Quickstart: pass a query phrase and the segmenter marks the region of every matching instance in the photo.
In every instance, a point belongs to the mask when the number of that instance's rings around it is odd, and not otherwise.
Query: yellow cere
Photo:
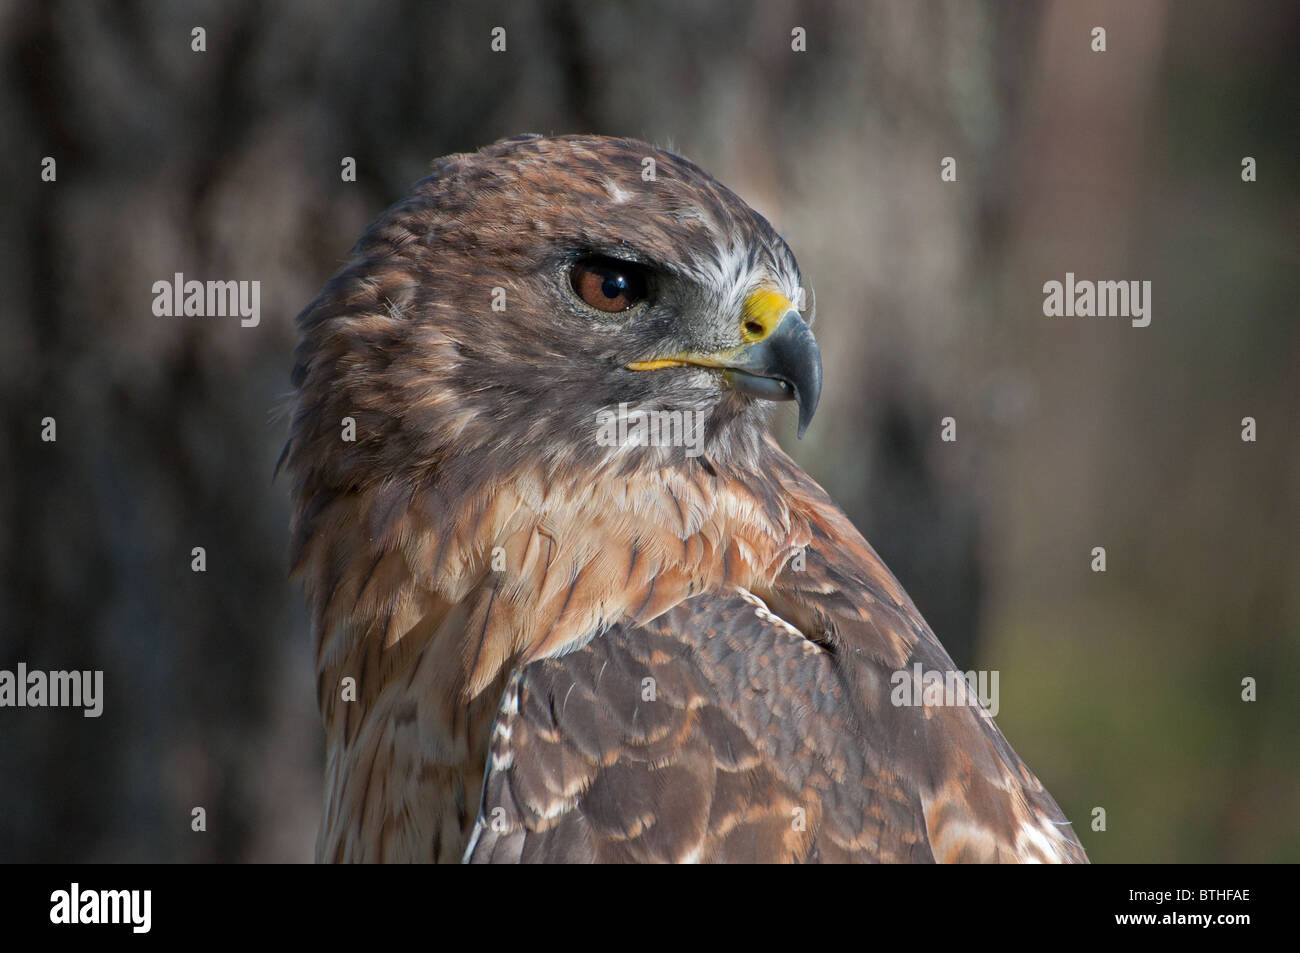
[[[771,334],[789,311],[795,310],[793,305],[785,295],[769,287],[761,287],[747,296],[742,313],[741,332],[743,338],[751,343],[763,340]]]

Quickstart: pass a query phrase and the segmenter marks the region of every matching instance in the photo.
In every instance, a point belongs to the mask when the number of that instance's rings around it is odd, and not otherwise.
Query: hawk
[[[324,811],[317,846],[318,861],[620,862],[1087,861],[1061,810],[971,696],[921,704],[923,674],[956,668],[891,572],[820,487],[780,449],[768,431],[775,402],[796,402],[801,436],[815,413],[821,385],[820,352],[800,307],[802,279],[791,250],[766,220],[691,162],[638,141],[590,136],[522,136],[446,158],[362,235],[343,268],[299,316],[292,434],[282,459],[292,476],[294,573],[304,582],[314,632],[326,750]],[[900,705],[896,687],[912,680],[913,702]]]

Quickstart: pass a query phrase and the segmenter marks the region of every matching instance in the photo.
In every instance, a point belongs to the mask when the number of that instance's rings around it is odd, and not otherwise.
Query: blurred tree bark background
[[[781,440],[829,490],[897,574],[960,665],[1002,672],[1002,727],[1073,818],[1094,859],[1300,860],[1297,706],[1288,684],[1300,671],[1297,263],[1298,16],[1291,3],[1194,4],[810,3],[369,2],[331,5],[289,3],[0,3],[3,334],[0,339],[1,668],[104,669],[105,712],[0,709],[0,860],[309,860],[320,798],[320,748],[309,640],[299,591],[286,580],[287,489],[271,477],[283,440],[294,317],[335,270],[362,229],[422,175],[432,158],[522,132],[630,135],[681,151],[749,200],[788,238],[814,291],[827,380],[822,411],[803,443],[783,418]],[[1041,285],[1065,274],[1155,282],[1154,324],[1043,318]],[[154,317],[151,286],[173,276],[262,281],[262,322]],[[1242,677],[1260,678],[1260,702],[1239,701]],[[1108,573],[1088,570],[1092,546],[1108,546]],[[1240,442],[1239,419],[1259,419],[1259,443]],[[1243,155],[1258,158],[1260,182],[1240,182]],[[1108,28],[1107,52],[1089,49],[1094,25]],[[57,183],[39,180],[42,157],[57,159]],[[207,572],[191,572],[192,547],[207,548]],[[957,420],[957,442],[939,440],[941,418]],[[494,26],[506,27],[507,52],[489,50]],[[43,417],[57,420],[57,443],[40,441]],[[942,158],[956,158],[957,182],[940,181]],[[343,157],[356,158],[357,182],[340,181]],[[1108,831],[1088,829],[1096,806],[1108,811]],[[791,51],[792,28],[807,30],[807,52]],[[207,810],[207,832],[190,830],[195,806]],[[205,28],[207,52],[191,51],[192,28]]]

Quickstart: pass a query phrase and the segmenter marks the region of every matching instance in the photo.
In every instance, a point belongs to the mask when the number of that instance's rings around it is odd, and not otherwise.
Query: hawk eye
[[[577,261],[571,270],[570,281],[574,292],[586,304],[602,312],[615,313],[629,310],[646,297],[646,283],[644,273],[639,265],[606,257],[589,257]]]

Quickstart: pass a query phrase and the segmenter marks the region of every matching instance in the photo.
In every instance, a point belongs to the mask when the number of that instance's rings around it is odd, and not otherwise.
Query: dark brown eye
[[[607,258],[587,258],[579,261],[573,266],[570,277],[574,292],[588,305],[603,312],[614,313],[628,310],[646,297],[646,284],[644,275],[640,267],[630,263]]]

